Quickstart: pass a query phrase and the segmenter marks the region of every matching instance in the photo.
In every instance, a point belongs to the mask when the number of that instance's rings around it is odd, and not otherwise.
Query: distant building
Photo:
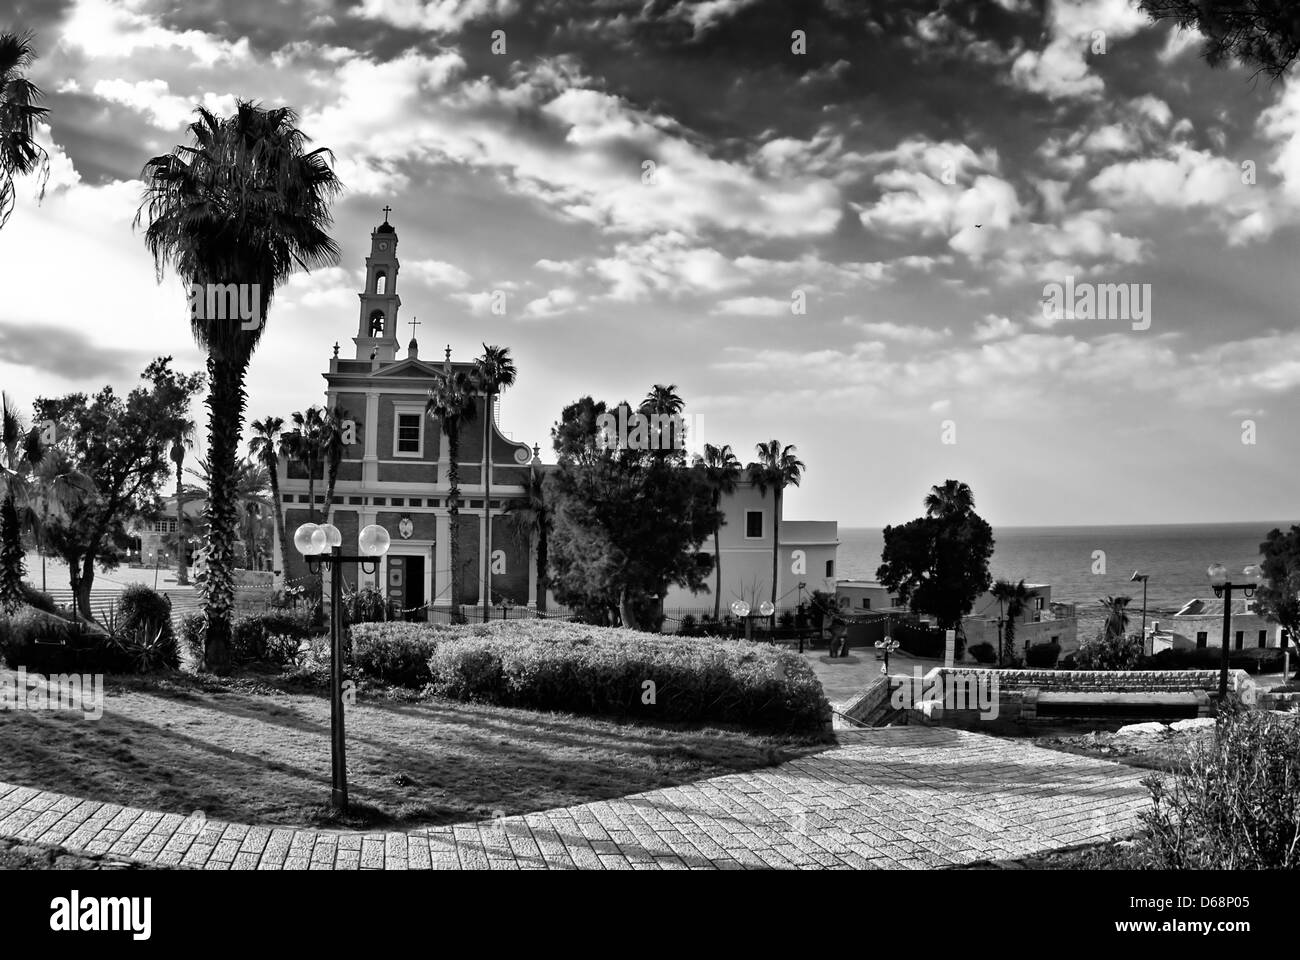
[[[770,489],[764,497],[750,480],[742,480],[733,494],[722,498],[721,507],[725,521],[718,534],[722,577],[721,604],[724,614],[733,601],[742,600],[754,607],[772,595],[774,518],[775,497]],[[815,590],[833,592],[836,588],[836,565],[839,540],[837,521],[784,520],[780,517],[777,568],[777,611],[793,610]],[[708,576],[707,589],[697,594],[671,586],[664,601],[664,609],[713,608],[715,576]],[[714,539],[710,537],[701,545],[700,552],[714,556]]]
[[[873,580],[858,580],[846,579],[837,581],[835,585],[836,607],[841,611],[847,613],[879,612],[903,612],[907,608],[899,606],[898,597],[892,594],[883,584]]]
[[[1220,648],[1222,641],[1224,603],[1223,599],[1197,598],[1190,601],[1164,623],[1172,637],[1173,649]],[[1281,628],[1255,611],[1253,601],[1235,598],[1232,603],[1229,644],[1232,651],[1253,648],[1279,647],[1281,643]]]

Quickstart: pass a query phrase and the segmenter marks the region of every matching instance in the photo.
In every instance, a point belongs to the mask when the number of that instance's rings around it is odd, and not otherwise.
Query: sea
[[[1148,614],[1170,614],[1195,597],[1213,597],[1206,570],[1213,563],[1222,562],[1232,574],[1260,559],[1259,546],[1273,528],[1288,529],[1292,522],[1272,522],[1114,526],[994,527],[995,550],[989,566],[994,579],[1050,584],[1054,601],[1075,602],[1081,625],[1099,623],[1104,616],[1098,600],[1113,594],[1133,597],[1130,610],[1141,611],[1142,583],[1129,581],[1136,570],[1149,575],[1147,594]],[[840,579],[875,579],[883,545],[882,530],[866,528],[840,528],[837,570]]]

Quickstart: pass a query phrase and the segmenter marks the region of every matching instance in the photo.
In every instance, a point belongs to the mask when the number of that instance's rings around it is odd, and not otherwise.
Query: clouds
[[[1089,66],[1089,56],[1107,56],[1114,46],[1152,24],[1132,0],[1047,0],[1047,23],[1048,43],[1040,50],[1025,50],[1011,65],[1011,78],[1016,85],[1053,100],[1098,97],[1104,89],[1104,82]]]

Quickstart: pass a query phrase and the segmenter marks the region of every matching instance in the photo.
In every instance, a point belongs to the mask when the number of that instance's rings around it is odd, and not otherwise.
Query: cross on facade
[[[413,317],[413,319],[409,323],[412,327],[412,339],[415,339],[416,333],[415,327],[421,324],[419,321]]]
[[[385,216],[385,223],[389,222],[388,221],[388,216],[391,211],[391,206],[386,205],[383,209]]]

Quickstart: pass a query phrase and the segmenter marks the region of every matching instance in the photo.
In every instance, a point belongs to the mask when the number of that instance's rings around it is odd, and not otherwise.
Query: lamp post
[[[752,612],[748,603],[742,600],[736,600],[730,606],[731,612],[738,618],[743,620],[745,625],[745,640],[752,640],[752,625],[754,619],[771,617],[775,609],[771,601],[765,600],[759,606],[756,613]]]
[[[317,575],[323,566],[329,566],[331,581],[331,611],[330,626],[331,648],[331,763],[332,779],[331,804],[337,812],[346,813],[348,808],[342,687],[343,677],[342,612],[340,603],[342,595],[342,566],[346,563],[360,563],[365,573],[375,573],[380,559],[387,553],[391,542],[388,532],[381,526],[369,525],[362,529],[359,536],[360,556],[344,556],[341,549],[342,535],[333,524],[304,523],[294,534],[294,545],[306,559],[311,574]]]
[[[1149,575],[1135,571],[1130,579],[1130,582],[1135,582],[1140,580],[1143,584],[1142,623],[1142,636],[1144,643],[1146,638],[1145,629],[1147,609],[1147,583],[1149,579]]]
[[[1226,567],[1221,563],[1216,562],[1209,567],[1207,571],[1215,596],[1223,598],[1224,606],[1219,693],[1220,705],[1226,696],[1228,679],[1230,626],[1232,595],[1233,589],[1240,589],[1247,600],[1253,597],[1256,589],[1263,579],[1262,567],[1253,564],[1243,568],[1244,581],[1234,583],[1228,578]]]
[[[882,650],[884,655],[884,662],[881,668],[881,673],[888,675],[889,669],[889,661],[890,653],[899,648],[899,643],[886,634],[883,639],[875,642],[874,646]]]

